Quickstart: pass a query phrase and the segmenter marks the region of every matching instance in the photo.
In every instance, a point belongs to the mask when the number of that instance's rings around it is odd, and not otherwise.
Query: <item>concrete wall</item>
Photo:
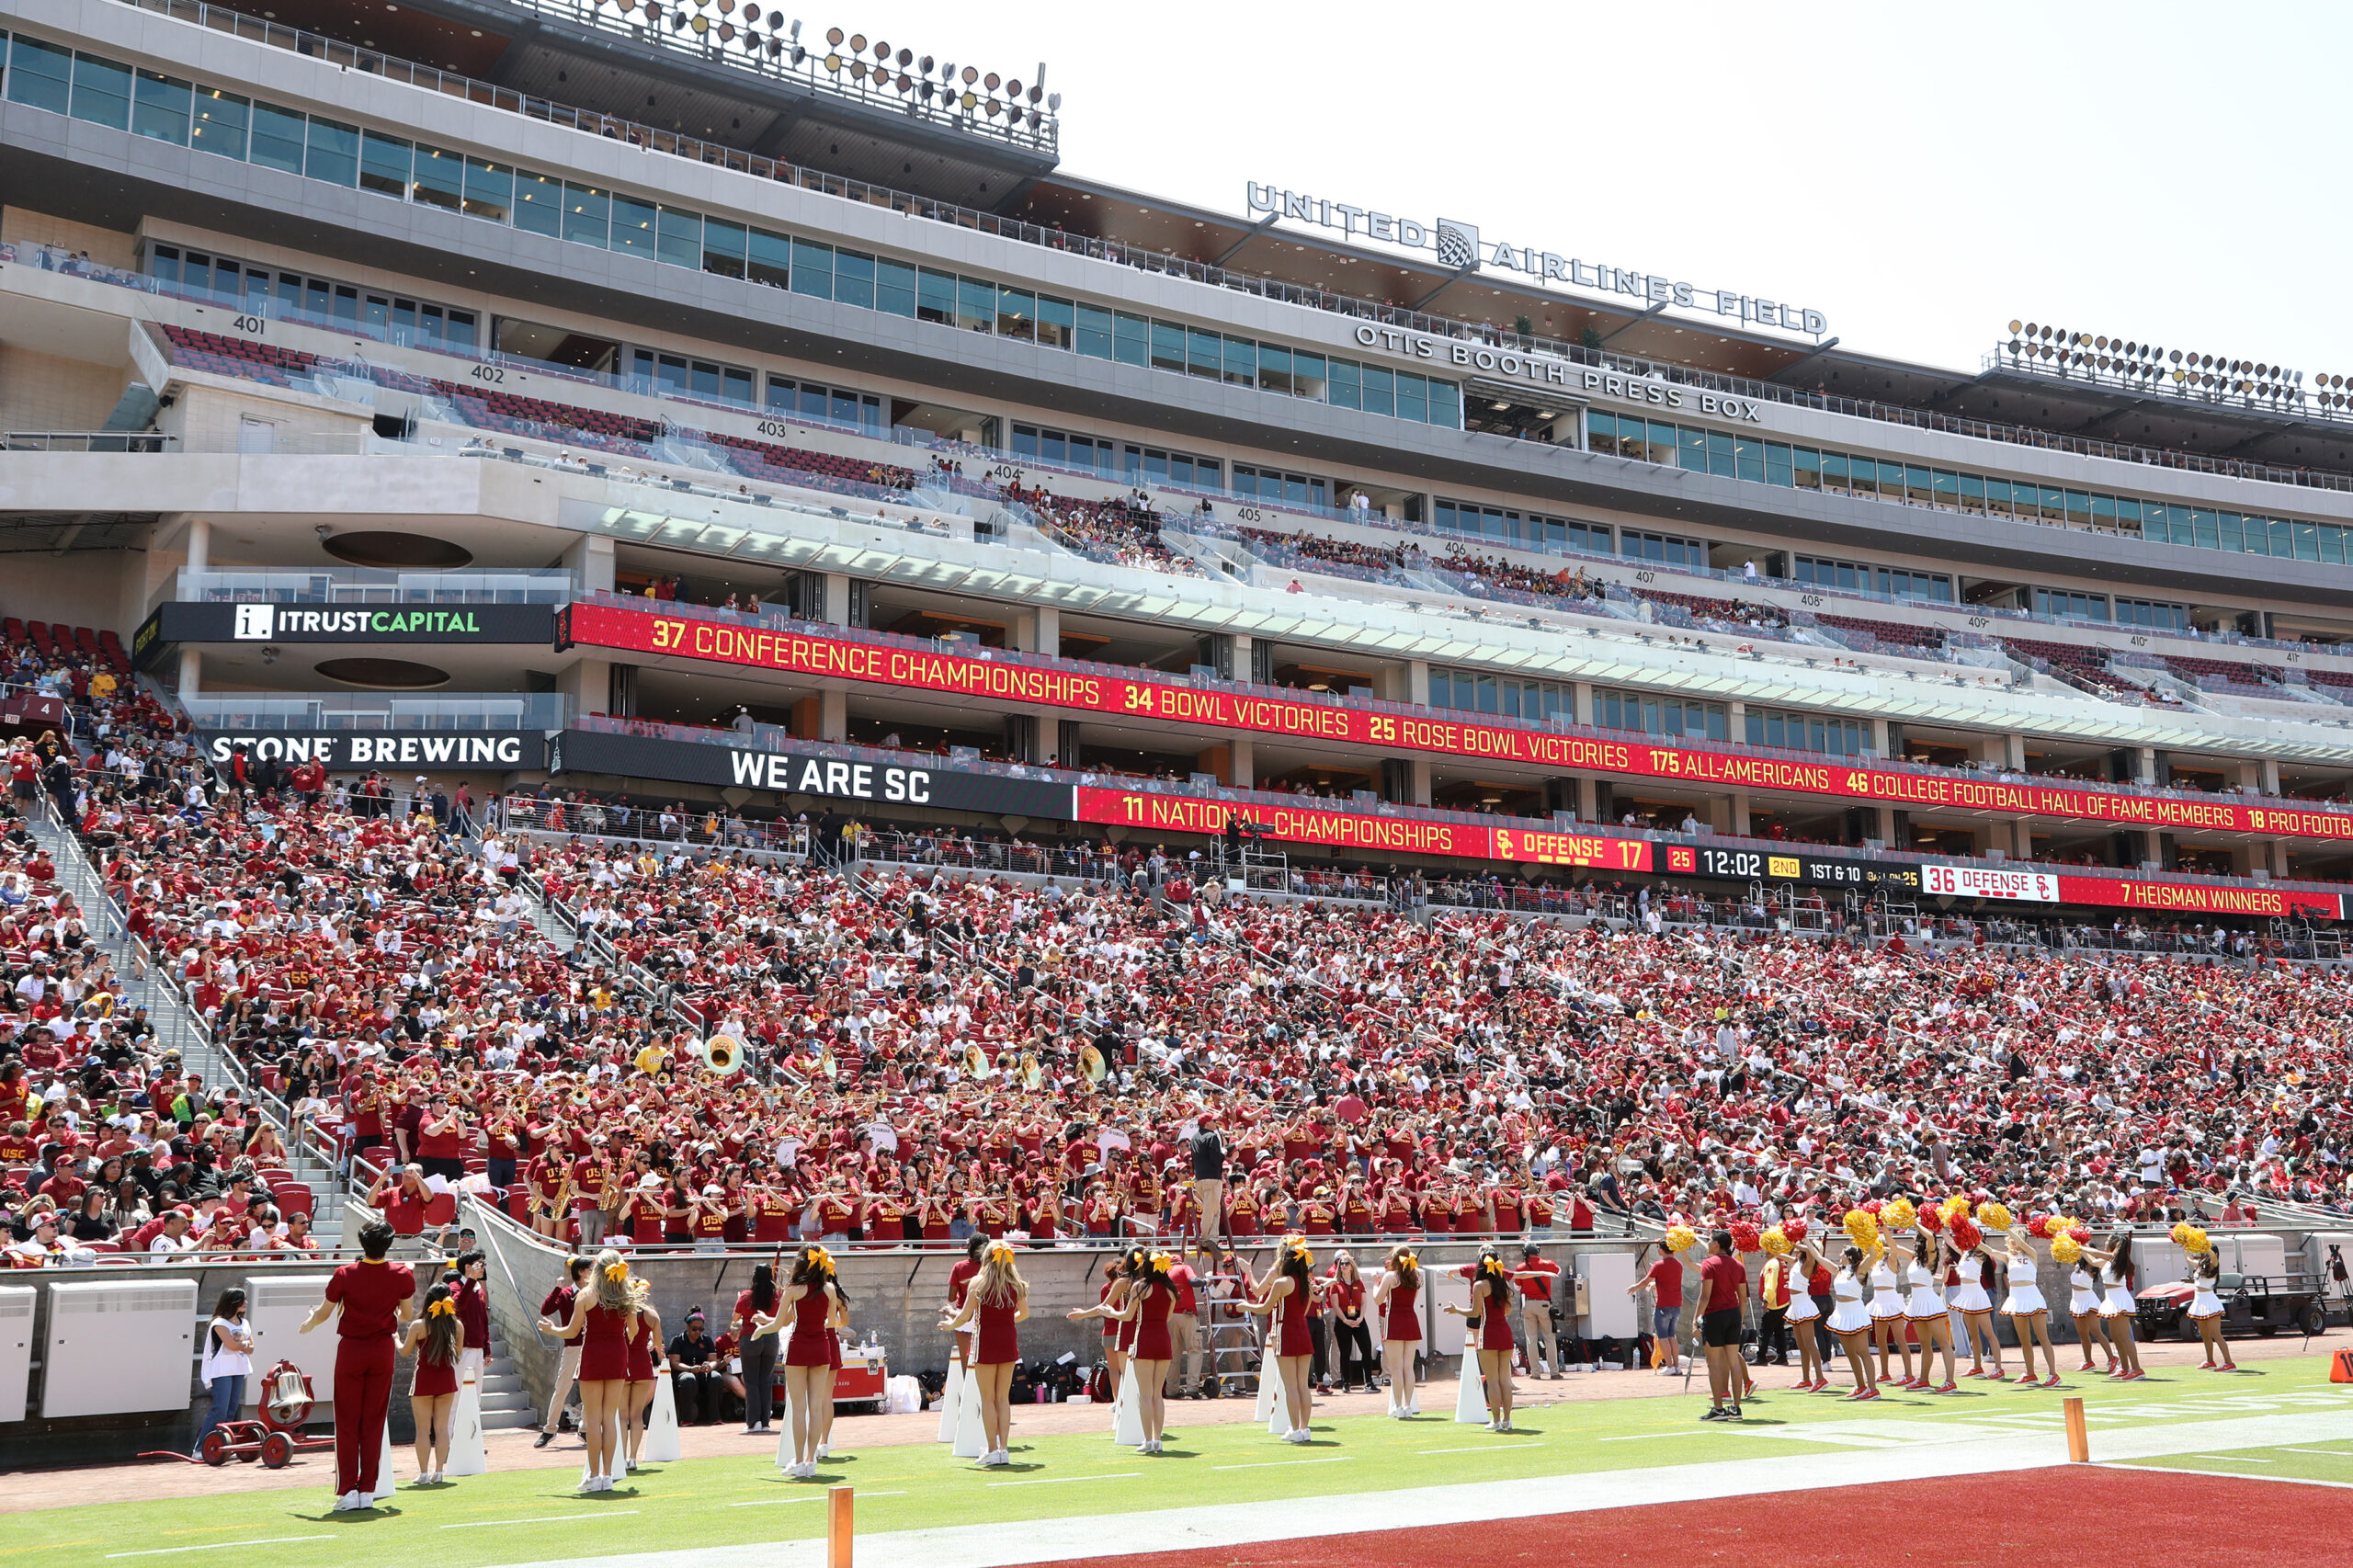
[[[36,352],[25,347],[0,345],[0,429],[15,432],[73,432],[99,430],[119,402],[129,377],[123,367],[107,367]]]

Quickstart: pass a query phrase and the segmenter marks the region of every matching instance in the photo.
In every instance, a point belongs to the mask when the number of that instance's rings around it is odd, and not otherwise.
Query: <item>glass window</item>
[[[1257,347],[1254,339],[1228,335],[1224,337],[1222,347],[1222,378],[1226,382],[1255,388],[1257,373]]]
[[[1036,300],[1032,291],[1002,286],[998,289],[995,316],[995,330],[998,335],[1020,340],[1035,340]]]
[[[1144,367],[1150,363],[1150,324],[1145,318],[1123,312],[1116,312],[1114,327],[1113,358],[1118,362]]]
[[[1292,391],[1292,353],[1286,347],[1269,343],[1261,343],[1256,346],[1257,384],[1261,390],[1288,393]]]
[[[654,258],[665,266],[685,266],[699,272],[703,264],[703,213],[688,211],[684,207],[657,207],[654,210]]]
[[[1738,479],[1752,483],[1763,483],[1765,475],[1763,441],[1748,436],[1733,437],[1733,475]]]
[[[958,284],[958,325],[968,330],[988,333],[994,330],[997,312],[996,286],[988,280],[959,276]]]
[[[911,264],[879,256],[876,261],[875,308],[881,312],[912,319],[916,314],[916,268]]]
[[[462,207],[463,159],[456,153],[420,143],[415,145],[413,165],[412,196],[415,201],[454,210]]]
[[[309,119],[305,167],[306,177],[345,187],[356,187],[360,133],[357,125],[347,125],[313,116]]]
[[[1786,488],[1793,487],[1791,450],[1789,447],[1777,443],[1766,443],[1765,448],[1765,478],[1767,483]]]
[[[199,89],[194,96],[195,119],[191,134],[191,145],[198,150],[242,161],[246,153],[249,104],[244,97],[210,89]]]
[[[1325,400],[1334,406],[1356,409],[1362,407],[1362,387],[1360,368],[1357,362],[1335,358],[1331,361]]]
[[[1934,494],[1930,472],[1927,468],[1907,465],[1904,471],[1905,486],[1904,495],[1908,504],[1920,506],[1933,506]]]
[[[2345,545],[2346,530],[2334,526],[2323,525],[2318,528],[2320,558],[2325,563],[2342,564],[2345,561]]]
[[[1398,371],[1395,376],[1396,389],[1397,417],[1421,422],[1427,420],[1427,379],[1413,372]]]
[[[1671,424],[1658,421],[1638,422],[1620,417],[1620,447],[1623,451],[1630,426],[1643,423],[1645,440],[1638,455],[1645,460],[1663,466],[1676,466],[1677,462],[1678,438],[1677,427]]]
[[[651,259],[657,240],[659,213],[655,203],[615,193],[611,199],[611,225],[610,248],[618,252],[627,252]]]
[[[804,240],[795,236],[791,241],[790,292],[824,299],[833,298],[835,256],[832,246]]]
[[[1588,409],[1585,415],[1586,449],[1598,453],[1617,455],[1620,449],[1618,443],[1619,420],[1616,415],[1604,411]]]
[[[863,309],[872,309],[874,294],[874,258],[869,255],[844,249],[835,253],[834,298],[839,302]]]
[[[1688,471],[1707,472],[1707,432],[1694,427],[1680,427],[1678,431],[1678,465]]]
[[[136,75],[131,129],[134,134],[185,146],[189,141],[192,87],[188,82],[142,70]]]
[[[1112,312],[1103,308],[1081,302],[1076,307],[1076,351],[1085,356],[1104,359],[1112,358]]]
[[[1185,371],[1186,330],[1182,325],[1155,320],[1150,324],[1151,342],[1151,368],[1181,374]]]
[[[1986,483],[1982,477],[1972,475],[1960,475],[1958,483],[1959,506],[1962,511],[1982,514],[1986,510]]]
[[[1713,476],[1735,477],[1735,459],[1733,437],[1726,432],[1706,431],[1708,471]]]
[[[251,161],[256,165],[300,176],[302,168],[305,126],[303,115],[256,100],[252,106]]]
[[[1945,471],[1935,471],[1932,476],[1933,504],[1940,509],[1958,510],[1959,477],[1956,473]]]
[[[17,34],[11,39],[6,82],[8,100],[61,114],[68,112],[72,70],[71,51]]]
[[[918,274],[916,315],[918,320],[953,325],[955,318],[956,280],[954,275],[923,267]]]
[[[126,66],[92,54],[76,52],[73,74],[74,93],[72,117],[121,131],[129,126],[132,72]]]
[[[2302,561],[2317,562],[2320,559],[2318,545],[2318,527],[2314,524],[2297,522],[2292,525],[2292,547],[2294,558]],[[2280,553],[2277,547],[2277,540],[2275,535],[2274,555]]]
[[[1199,329],[1188,329],[1188,372],[1194,376],[1215,380],[1221,376],[1222,354],[1222,341],[1219,333]]]
[[[1395,414],[1393,375],[1388,369],[1368,364],[1361,369],[1363,407],[1366,412],[1392,417]]]
[[[1460,389],[1456,383],[1434,379],[1427,382],[1428,417],[1432,425],[1459,430],[1462,426],[1461,407]]]
[[[1822,488],[1822,458],[1818,450],[1798,448],[1792,449],[1792,472],[1793,487],[1817,491]]]
[[[565,186],[563,239],[602,247],[608,244],[610,195],[601,189],[567,181]]]
[[[1038,297],[1037,342],[1069,351],[1074,347],[1076,307],[1073,301],[1042,294]]]
[[[790,414],[796,406],[796,383],[791,380],[771,374],[767,379],[767,400],[768,407]]]
[[[701,267],[704,271],[734,278],[744,278],[748,232],[745,226],[717,219],[706,219],[703,225]]]
[[[557,177],[525,170],[516,174],[516,198],[513,217],[514,226],[524,231],[550,237],[560,237],[563,199],[563,183]]]
[[[2090,528],[2092,519],[2090,497],[2087,493],[2070,490],[2063,493],[2063,507],[2064,518],[2069,527]]]
[[[412,170],[412,145],[405,140],[391,137],[371,130],[364,133],[358,182],[360,188],[403,199],[407,198]]]
[[[470,155],[465,165],[463,212],[494,222],[507,222],[514,204],[515,172],[509,167]]]
[[[1300,397],[1319,400],[1324,399],[1326,388],[1327,363],[1324,356],[1302,350],[1292,352],[1292,393]]]
[[[2128,534],[2138,534],[2142,529],[2142,505],[2137,499],[2119,497],[2113,499],[2115,508],[2116,525],[2120,531]]]

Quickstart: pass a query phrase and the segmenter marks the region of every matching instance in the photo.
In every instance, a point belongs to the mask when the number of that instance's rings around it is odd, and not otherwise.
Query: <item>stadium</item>
[[[2033,1563],[2172,1552],[2201,1564],[2341,1562],[2353,1513],[2353,398],[2342,375],[1989,312],[1979,358],[1958,370],[1846,342],[1836,301],[1630,267],[1479,213],[1391,212],[1254,162],[1222,208],[1165,199],[1064,167],[1063,93],[1108,119],[1119,85],[1017,59],[970,60],[739,0],[0,1],[0,711],[13,786],[0,812],[0,1501],[27,1568],[171,1557],[293,1568],[389,1550],[453,1563],[1329,1562],[1460,1551],[1622,1561],[1794,1549],[1829,1566],[1929,1551]]]

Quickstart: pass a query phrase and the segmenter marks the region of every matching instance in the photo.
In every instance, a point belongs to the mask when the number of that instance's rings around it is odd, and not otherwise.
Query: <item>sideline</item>
[[[857,1540],[858,1568],[990,1568],[1237,1546],[1275,1540],[1550,1516],[1619,1507],[2057,1467],[2067,1463],[2063,1433],[2018,1434],[1839,1454],[1831,1480],[1818,1453],[1408,1490],[1023,1522],[1017,1531],[999,1524],[876,1534]],[[2098,1433],[2101,1462],[2347,1438],[2347,1414],[2335,1412],[2253,1417]],[[569,1568],[813,1568],[824,1560],[826,1542],[812,1540],[564,1560]]]

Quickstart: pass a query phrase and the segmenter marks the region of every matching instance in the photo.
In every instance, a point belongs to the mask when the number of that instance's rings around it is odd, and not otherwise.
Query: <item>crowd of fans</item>
[[[872,877],[681,838],[635,843],[481,829],[423,788],[385,799],[312,777],[212,778],[167,714],[119,691],[94,704],[85,686],[75,734],[20,745],[0,849],[0,931],[13,1011],[0,1062],[0,1212],[12,1264],[86,1261],[107,1250],[255,1254],[307,1248],[309,1194],[286,1176],[290,1144],[312,1137],[361,1164],[370,1198],[412,1233],[448,1218],[449,1189],[472,1183],[547,1233],[684,1246],[810,1234],[838,1243],[1179,1234],[1202,1228],[1187,1135],[1213,1123],[1227,1151],[1218,1222],[1233,1233],[1456,1235],[1834,1213],[1865,1196],[1983,1191],[2020,1209],[2144,1221],[2264,1199],[2352,1209],[2353,1073],[2344,1027],[2353,980],[2322,970],[1927,947],[1771,927],[1671,927],[1638,895],[1628,925],[1534,925],[1442,900],[1336,906],[1235,897],[1183,858],[1140,845],[1055,864],[1046,882],[941,876],[919,857]],[[257,1088],[205,1084],[165,1052],[21,818],[45,790],[63,808],[136,941]],[[554,940],[533,917],[540,896],[577,938]],[[744,1070],[707,1066],[714,1040]]]

